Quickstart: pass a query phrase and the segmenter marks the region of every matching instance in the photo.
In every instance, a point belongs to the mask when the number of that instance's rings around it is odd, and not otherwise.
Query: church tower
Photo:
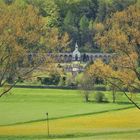
[[[72,54],[72,60],[75,61],[80,61],[81,57],[81,55],[78,49],[78,45],[76,41],[75,48],[75,49]]]

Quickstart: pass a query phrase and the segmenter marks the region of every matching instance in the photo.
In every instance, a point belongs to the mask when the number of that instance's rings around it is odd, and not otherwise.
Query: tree
[[[48,26],[51,27],[57,27],[60,23],[59,7],[56,5],[54,0],[24,0],[27,4],[31,5],[39,9],[39,14],[45,18],[43,19],[47,22],[46,23],[47,28]]]
[[[126,0],[128,1],[124,0],[113,0],[112,4],[115,11],[121,11],[128,7],[129,6],[136,3],[137,0]]]
[[[69,10],[66,15],[66,16],[64,20],[64,25],[67,26],[74,26],[75,24],[74,14]]]
[[[90,0],[89,7],[89,14],[86,16],[93,18],[91,19],[96,19],[98,10],[98,5],[99,7],[98,2],[98,0]]]
[[[85,15],[81,17],[79,25],[80,27],[81,32],[82,31],[86,31],[84,32],[88,31],[89,24],[89,20],[88,19]]]
[[[112,84],[110,84],[110,82],[107,83],[109,87],[109,90],[112,90],[112,102],[115,103],[116,103],[117,91],[118,88],[115,88],[117,87]],[[111,83],[114,83],[115,85],[119,84],[115,82],[117,81],[112,79]]]
[[[54,53],[54,54],[59,52],[63,53],[61,52],[66,52],[70,49],[67,47],[71,41],[69,37],[68,33],[64,32],[65,33],[61,33],[58,28],[52,28],[48,30],[46,34],[47,38],[45,38],[44,43],[44,47],[45,45],[48,51],[49,49],[49,52]]]
[[[64,17],[63,30],[66,31],[68,33],[73,42],[73,47],[74,45],[74,44],[78,39],[78,29],[75,24],[75,15],[73,12],[72,13],[70,9],[67,13],[65,19]]]
[[[107,16],[107,9],[109,8],[107,8],[109,4],[107,1],[101,0],[99,2],[99,6],[97,15],[97,19],[99,22],[103,22]]]
[[[105,3],[104,3],[101,1],[99,5],[97,17],[98,17],[98,21],[101,21],[99,22],[103,21],[103,20],[105,17],[105,12],[106,10]]]
[[[20,77],[24,77],[38,65],[35,61],[36,60],[38,59],[37,55],[34,60],[32,58],[32,62],[34,61],[34,62],[34,66],[31,66],[31,58],[29,61],[29,53],[33,53],[41,50],[38,47],[38,45],[42,36],[41,34],[43,30],[43,22],[41,18],[39,17],[37,13],[38,11],[31,6],[22,9],[21,10],[19,6],[15,4],[8,5],[10,6],[2,5],[0,8],[1,10],[0,19],[0,85],[3,87],[7,87],[5,90],[0,93],[0,97],[7,93],[17,82],[19,78]],[[21,66],[18,65],[21,65],[27,67],[29,67],[25,70],[21,69]],[[9,81],[14,83],[11,85],[8,84]]]
[[[93,77],[90,76],[92,75],[89,75],[86,71],[79,82],[80,84],[80,89],[81,89],[84,96],[85,102],[89,102],[89,100],[90,102],[89,97],[91,93],[94,88],[95,81]]]
[[[85,45],[86,47],[85,43],[89,42],[90,37],[89,28],[89,22],[88,18],[84,15],[85,16],[82,16],[79,23],[80,37],[80,45],[82,46],[83,45],[84,46]]]
[[[123,88],[127,88],[129,91],[133,89],[139,89],[140,85],[140,73],[139,69],[140,63],[140,37],[139,39],[140,33],[140,8],[138,5],[134,5],[132,6],[131,6],[127,9],[121,12],[118,12],[113,15],[112,18],[106,20],[104,30],[99,31],[96,37],[96,39],[98,43],[101,47],[104,52],[113,52],[112,57],[109,64],[108,65],[103,63],[99,61],[92,65],[90,69],[90,73],[97,76],[98,75],[124,93],[129,100],[139,109],[140,109],[140,108],[127,94]],[[114,80],[117,82],[112,82],[112,80]]]
[[[44,63],[45,63],[45,55],[50,51],[57,51],[57,50],[53,48],[56,47],[59,41],[59,47],[63,45],[63,48],[67,46],[67,42],[69,39],[67,35],[62,36],[64,35],[59,36],[58,34],[56,35],[52,29],[47,30],[45,25],[46,25],[42,17],[38,14],[39,10],[31,5],[27,5],[22,7],[16,3],[9,5],[8,6],[3,3],[3,5],[0,5],[0,12],[1,10],[0,19],[0,73],[0,86],[3,87],[0,91],[0,97],[4,95],[10,91],[21,78],[24,79],[28,77],[29,77],[33,70],[34,70]],[[48,42],[45,41],[52,37],[55,38],[59,38],[56,40],[52,40]],[[54,46],[50,48],[50,43],[54,42]],[[51,36],[48,36],[48,32],[51,32]]]

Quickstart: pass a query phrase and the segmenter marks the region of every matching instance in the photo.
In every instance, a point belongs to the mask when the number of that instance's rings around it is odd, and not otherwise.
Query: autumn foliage
[[[6,91],[5,88],[0,91],[0,96],[4,95],[5,94],[18,82],[19,78],[25,78],[29,76],[27,75],[42,64],[43,63],[45,59],[46,53],[55,52],[66,48],[69,42],[69,38],[68,34],[60,34],[58,29],[56,28],[47,28],[46,20],[39,14],[39,9],[38,9],[32,5],[28,4],[29,5],[21,5],[17,3],[13,3],[9,5],[2,3],[0,6],[0,86],[2,87],[6,87]],[[10,85],[8,81],[12,82],[12,86]]]
[[[105,64],[101,61],[99,60],[94,63],[96,64],[91,65],[88,71],[92,76],[99,77],[103,79],[104,79],[104,81],[109,83],[116,87],[120,90],[124,92],[130,101],[134,103],[125,92],[124,88],[130,90],[128,91],[132,92],[139,89],[140,85],[140,73],[139,69],[140,63],[140,8],[138,5],[134,5],[125,10],[124,11],[115,13],[112,17],[105,21],[104,28],[100,25],[102,28],[102,30],[97,29],[98,32],[96,36],[96,40],[99,45],[103,51],[103,52],[107,52],[112,53],[112,57],[110,60],[109,64]],[[136,104],[135,105],[140,109]]]

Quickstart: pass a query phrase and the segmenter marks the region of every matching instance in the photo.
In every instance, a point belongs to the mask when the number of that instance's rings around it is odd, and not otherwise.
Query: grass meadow
[[[0,139],[5,140],[9,139],[13,140],[18,139],[16,140],[24,139],[22,140],[31,139],[63,139],[84,140],[101,139],[110,140],[127,139],[138,140],[140,136],[140,111],[133,106],[122,93],[118,93],[117,98],[117,103],[112,103],[112,99],[111,92],[105,92],[105,94],[108,99],[109,103],[97,103],[93,102],[85,103],[83,98],[81,92],[77,90],[69,90],[47,89],[25,89],[15,88],[7,95],[0,99]],[[50,113],[49,114],[50,134],[49,138],[47,135],[47,131],[46,112]],[[136,102],[139,102],[140,97],[139,93],[133,97]],[[92,101],[93,96],[89,97]]]

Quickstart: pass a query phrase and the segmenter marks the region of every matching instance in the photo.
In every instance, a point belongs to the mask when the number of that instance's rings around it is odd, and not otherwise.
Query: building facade
[[[72,53],[61,53],[57,54],[56,58],[56,62],[57,61],[60,63],[66,63],[75,61],[84,62],[86,63],[92,61],[94,62],[95,61],[98,59],[101,59],[103,62],[108,63],[112,55],[108,53],[85,53],[87,52],[81,53],[79,52],[77,43],[76,42],[75,49]]]

